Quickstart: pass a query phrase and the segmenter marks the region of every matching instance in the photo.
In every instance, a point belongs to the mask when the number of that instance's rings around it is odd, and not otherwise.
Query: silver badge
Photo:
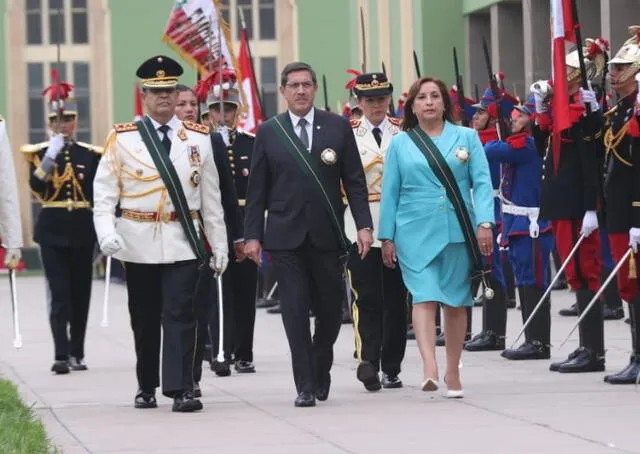
[[[469,152],[466,147],[461,147],[456,148],[455,156],[460,162],[465,163],[469,160],[470,156],[469,157]]]
[[[337,159],[337,154],[333,149],[330,148],[324,149],[321,154],[321,159],[324,163],[328,165],[332,165],[336,163]]]

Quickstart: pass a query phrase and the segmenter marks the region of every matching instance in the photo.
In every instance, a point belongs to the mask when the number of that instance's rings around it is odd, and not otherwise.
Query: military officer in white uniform
[[[403,284],[399,267],[393,270],[383,266],[380,242],[376,239],[370,253],[361,261],[355,252],[349,260],[351,283],[356,297],[353,306],[353,316],[356,341],[356,352],[358,361],[357,377],[368,391],[376,391],[385,388],[401,388],[403,383],[398,377],[405,352],[407,322],[406,289]],[[369,195],[369,203],[374,227],[378,227],[382,177],[385,153],[392,137],[400,132],[400,119],[386,116],[394,87],[383,73],[366,73],[358,76],[353,90],[363,114],[361,118],[351,122],[365,172]],[[355,241],[358,235],[348,206],[345,215],[345,231],[350,240]],[[378,375],[382,369],[382,381]]]
[[[21,222],[16,177],[14,163],[5,121],[0,115],[0,164],[0,237],[2,240],[2,246],[6,249],[4,261],[5,266],[10,269],[17,266],[21,258],[21,247],[23,247]]]
[[[173,115],[177,99],[176,84],[183,70],[178,63],[164,55],[146,60],[138,69],[147,116],[140,122],[115,125],[105,145],[105,158],[101,161],[94,183],[94,221],[100,247],[103,252],[123,261],[126,267],[130,317],[136,346],[138,389],[135,399],[135,408],[153,408],[157,406],[155,390],[159,383],[160,326],[163,330],[162,391],[164,395],[174,399],[173,411],[188,412],[202,409],[202,403],[193,396],[193,368],[196,327],[194,296],[199,280],[205,279],[202,249],[203,232],[211,246],[212,256],[208,264],[216,273],[222,273],[227,265],[228,246],[219,189],[219,176],[214,163],[208,127],[187,121],[181,122]],[[166,176],[170,163],[174,169],[175,177]],[[119,203],[122,216],[116,220],[114,213]]]

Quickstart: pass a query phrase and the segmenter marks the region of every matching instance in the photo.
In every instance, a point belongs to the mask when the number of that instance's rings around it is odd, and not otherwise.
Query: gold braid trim
[[[364,166],[364,171],[366,172],[370,170],[371,168],[377,164],[384,164],[384,161],[382,157],[381,156],[377,156],[369,162]]]
[[[629,127],[629,123],[625,123],[621,129],[619,130],[617,134],[613,134],[613,128],[608,128],[604,136],[603,140],[606,150],[607,156],[611,151],[617,159],[621,162],[627,166],[631,167],[633,164],[621,157],[617,150],[618,146],[619,146],[626,135]]]

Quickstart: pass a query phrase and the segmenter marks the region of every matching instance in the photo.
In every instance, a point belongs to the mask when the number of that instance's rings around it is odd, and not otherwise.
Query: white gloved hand
[[[598,102],[596,93],[592,90],[591,82],[588,82],[589,89],[580,88],[580,97],[582,102],[585,106],[589,105],[592,112],[598,111],[600,107]]]
[[[596,230],[598,229],[598,219],[596,211],[586,211],[584,217],[583,216],[582,227],[579,233],[587,237]]]
[[[9,269],[15,269],[17,266],[21,258],[21,249],[17,248],[13,249],[7,249],[5,255],[4,262],[5,266]]]
[[[535,221],[531,221],[530,219],[529,229],[530,237],[534,239],[539,237],[539,224]]]
[[[219,275],[223,274],[227,267],[229,260],[227,252],[217,251],[213,251],[213,255],[210,259],[209,266],[215,273]]]
[[[105,238],[101,243],[100,246],[101,251],[107,256],[111,256],[121,250],[124,246],[124,241],[121,236],[116,233],[113,233]]]
[[[52,136],[49,142],[47,151],[45,152],[45,156],[53,160],[55,160],[64,147],[65,144],[64,139],[64,135],[59,133]]]
[[[633,249],[634,253],[638,253],[638,246],[640,243],[640,228],[638,228],[634,227],[630,229],[629,234],[630,239],[629,244],[629,246]]]
[[[550,88],[548,82],[544,80],[540,80],[533,83],[530,87],[530,91],[534,96],[536,111],[538,113],[544,113],[548,111],[545,99],[549,92]]]
[[[500,246],[501,244],[502,234],[500,233],[498,233],[496,240],[497,245]]]

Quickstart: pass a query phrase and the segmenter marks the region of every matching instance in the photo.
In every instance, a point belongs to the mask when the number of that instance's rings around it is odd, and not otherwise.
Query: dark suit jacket
[[[326,250],[340,250],[342,246],[323,203],[313,186],[314,182],[305,177],[298,165],[272,127],[272,119],[260,125],[256,136],[247,191],[247,202],[245,214],[245,240],[260,240],[266,250],[292,250],[300,246],[308,236],[315,247]],[[342,225],[340,188],[341,182],[347,197],[358,229],[373,227],[368,201],[368,194],[365,177],[356,143],[349,122],[338,115],[315,109],[314,118],[311,155],[321,169],[321,177],[328,189],[330,199]],[[322,162],[320,153],[329,147],[337,153],[337,163],[330,165]],[[290,122],[289,112],[277,116],[281,122]],[[265,229],[264,211],[269,210]]]
[[[238,199],[232,175],[227,156],[227,147],[219,133],[212,133],[211,138],[213,151],[214,161],[219,174],[221,200],[226,222],[228,238],[230,243],[243,238],[243,228],[242,215],[238,203]],[[230,247],[230,251],[234,250]]]

